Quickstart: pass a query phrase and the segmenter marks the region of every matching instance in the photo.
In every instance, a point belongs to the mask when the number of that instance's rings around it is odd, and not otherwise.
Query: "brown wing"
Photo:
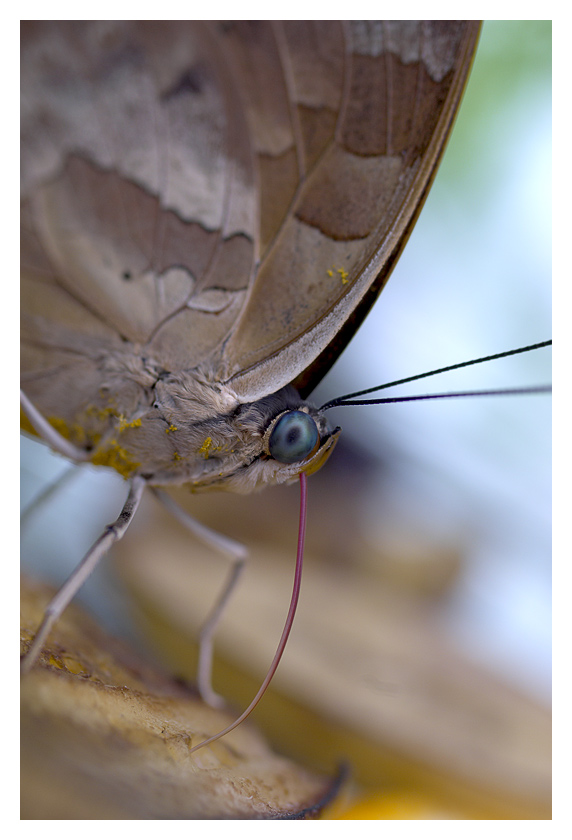
[[[73,415],[73,405],[87,402],[101,384],[99,359],[133,345],[136,354],[152,357],[166,369],[202,367],[216,381],[229,382],[241,402],[257,399],[296,379],[307,388],[318,380],[371,305],[403,245],[433,175],[461,95],[479,29],[474,22],[362,22],[312,21],[212,23],[184,21],[44,21],[24,23],[22,44],[23,284],[23,383],[44,413]]]
[[[257,116],[264,101],[253,82],[246,85],[249,122],[259,154],[261,193],[271,205],[277,195],[288,212],[261,239],[268,244],[245,306],[221,357],[221,378],[229,380],[246,400],[293,380],[305,393],[317,383],[354,333],[384,284],[408,236],[433,177],[460,100],[478,38],[479,22],[457,21],[402,21],[302,22],[290,21],[280,24],[240,24],[224,35],[237,66],[245,64],[253,42],[267,44],[266,63],[282,67],[282,107],[276,95],[272,107],[280,109],[282,125],[289,117],[290,136],[283,126],[275,150],[263,144],[268,130],[263,116]],[[277,92],[277,68],[263,75]],[[271,38],[276,50],[271,59]],[[261,39],[258,26],[266,33]]]
[[[258,227],[258,203],[250,142],[240,101],[233,95],[227,69],[208,27],[189,21],[42,21],[22,24],[22,356],[24,385],[45,413],[72,415],[65,403],[80,404],[101,385],[98,358],[132,344],[143,354],[156,350],[164,367],[192,367],[220,345],[243,303],[256,258]]]

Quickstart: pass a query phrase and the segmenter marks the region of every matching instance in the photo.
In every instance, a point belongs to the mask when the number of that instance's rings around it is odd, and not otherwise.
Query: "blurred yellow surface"
[[[235,718],[231,712],[214,711],[201,702],[192,691],[139,661],[129,650],[103,632],[77,608],[71,606],[53,631],[38,664],[22,678],[21,705],[22,752],[21,757],[21,819],[273,819],[306,814],[306,809],[318,809],[331,790],[333,781],[320,777],[273,753],[249,724],[189,756],[189,748],[228,725]],[[22,587],[22,638],[25,651],[51,592],[24,579]]]
[[[301,601],[289,644],[270,690],[253,716],[278,750],[323,772],[331,773],[342,759],[349,764],[353,779],[366,797],[401,787],[446,804],[451,813],[464,813],[468,819],[550,819],[551,726],[550,711],[470,660],[441,632],[437,599],[423,590],[380,578],[375,563],[353,556],[353,566],[327,563],[315,545],[308,551]],[[201,545],[151,501],[138,528],[117,552],[122,575],[136,596],[156,654],[175,671],[193,680],[196,658],[195,635],[225,577],[225,562]],[[246,573],[224,617],[217,635],[214,688],[242,709],[251,702],[274,652],[287,610],[293,577],[294,547],[281,547],[279,538],[271,542],[251,540],[253,546]],[[268,493],[255,508],[260,522],[279,520],[266,508]],[[200,519],[214,524],[208,512],[210,500],[200,499]],[[242,512],[242,530],[256,527]]]

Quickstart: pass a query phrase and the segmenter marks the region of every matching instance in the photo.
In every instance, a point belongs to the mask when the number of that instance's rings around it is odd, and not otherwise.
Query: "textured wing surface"
[[[384,283],[417,216],[450,129],[468,73],[479,30],[478,22],[456,21],[289,21],[281,23],[239,23],[220,36],[245,80],[246,113],[258,158],[262,214],[262,261],[248,296],[248,301],[221,354],[220,379],[229,380],[245,400],[298,378],[306,390],[318,381],[360,323]],[[352,329],[341,329],[350,320]]]
[[[253,161],[242,105],[210,28],[188,21],[43,21],[22,24],[22,357],[24,386],[44,412],[68,415],[102,384],[101,360],[132,346],[135,355],[154,354],[165,368],[193,367],[216,349],[233,324],[253,273],[258,244],[258,208]]]

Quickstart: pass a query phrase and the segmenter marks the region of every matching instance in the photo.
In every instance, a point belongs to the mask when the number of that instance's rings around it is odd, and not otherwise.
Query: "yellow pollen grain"
[[[205,439],[205,440],[199,449],[199,453],[202,454],[205,459],[207,459],[211,450],[213,446],[213,442],[210,436]]]
[[[85,413],[88,417],[92,417],[96,419],[103,420],[110,416],[118,416],[116,409],[110,406],[103,408],[98,407],[93,405],[89,405],[85,411]]]
[[[132,421],[128,421],[124,416],[119,416],[119,432],[122,432],[130,428],[136,428],[142,426],[142,421],[140,417]]]
[[[85,446],[94,439],[92,435],[89,439],[85,430],[80,424],[76,423],[69,425],[66,421],[61,418],[55,417],[47,417],[48,421],[57,432],[64,438],[73,442],[79,446]]]
[[[171,424],[165,429],[165,433],[168,434],[171,432],[177,431],[178,429],[179,428],[172,424]]]
[[[326,274],[330,277],[334,277],[335,272],[340,275],[340,278],[343,284],[349,283],[349,273],[343,268],[335,268],[335,266],[332,268],[327,270]]]
[[[103,451],[97,451],[92,457],[91,462],[96,465],[112,467],[125,478],[128,478],[141,464],[135,461],[130,454],[125,448],[119,446],[115,440],[112,440],[109,447]]]

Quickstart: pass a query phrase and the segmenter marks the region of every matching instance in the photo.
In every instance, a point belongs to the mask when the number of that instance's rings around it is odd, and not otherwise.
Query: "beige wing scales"
[[[232,91],[228,71],[213,45],[208,28],[189,22],[44,22],[24,25],[22,47],[22,164],[23,384],[46,415],[61,414],[71,420],[80,404],[104,382],[101,360],[132,347],[134,355],[154,354],[164,368],[195,366],[219,344],[234,322],[253,271],[257,247],[258,208],[251,151],[243,114]],[[168,323],[178,324],[169,334]]]
[[[271,389],[293,381],[307,392],[316,384],[355,331],[386,280],[415,221],[433,177],[463,91],[479,31],[479,22],[455,21],[289,22],[274,26],[289,94],[292,143],[301,177],[288,213],[271,241],[249,293],[248,302],[224,347],[220,365],[220,378],[231,383],[244,399],[254,399]],[[282,149],[274,160],[284,160],[287,152]],[[272,170],[268,162],[258,168],[261,172]]]

